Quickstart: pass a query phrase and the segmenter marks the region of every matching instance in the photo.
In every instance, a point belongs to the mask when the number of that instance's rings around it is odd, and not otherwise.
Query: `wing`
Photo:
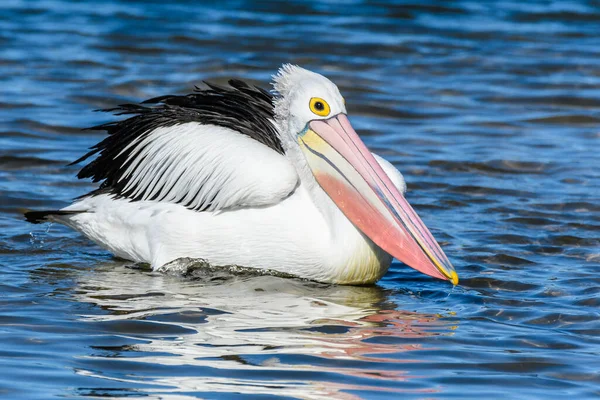
[[[95,182],[102,182],[100,188],[87,195],[106,193],[136,201],[146,200],[175,203],[197,211],[211,211],[250,206],[262,206],[272,204],[288,196],[299,182],[295,167],[285,158],[273,119],[272,95],[262,89],[250,86],[241,81],[230,81],[230,88],[211,85],[207,89],[185,96],[164,96],[141,103],[154,105],[124,105],[108,111],[117,111],[118,115],[133,114],[129,119],[98,126],[90,129],[106,130],[109,135],[74,164],[98,153],[97,158],[84,167],[78,174],[78,178],[91,178]]]

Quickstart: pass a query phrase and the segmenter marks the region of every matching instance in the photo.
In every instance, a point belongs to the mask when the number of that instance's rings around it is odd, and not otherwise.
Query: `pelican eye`
[[[311,111],[316,115],[324,117],[329,115],[330,113],[330,107],[328,103],[324,100],[320,98],[316,97],[314,97],[310,99],[310,101],[309,106]]]

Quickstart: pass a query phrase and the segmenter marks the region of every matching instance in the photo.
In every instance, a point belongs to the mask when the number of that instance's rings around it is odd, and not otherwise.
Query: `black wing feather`
[[[123,176],[133,160],[129,157],[136,145],[124,150],[135,140],[142,139],[158,128],[172,126],[188,122],[196,122],[215,125],[231,129],[258,141],[279,153],[285,154],[275,127],[271,121],[274,120],[273,96],[265,90],[240,80],[229,80],[229,86],[221,86],[205,82],[209,89],[197,89],[194,93],[183,96],[171,95],[155,97],[138,104],[124,104],[117,107],[99,111],[112,112],[116,115],[130,115],[127,119],[95,126],[87,129],[107,131],[108,136],[89,150],[85,155],[75,161],[71,165],[84,161],[95,154],[99,155],[82,168],[78,174],[78,179],[91,178],[93,182],[102,182],[99,188],[87,195],[110,193],[136,201],[142,199],[143,193],[137,196],[132,195],[137,188],[125,189],[129,181],[127,176]]]

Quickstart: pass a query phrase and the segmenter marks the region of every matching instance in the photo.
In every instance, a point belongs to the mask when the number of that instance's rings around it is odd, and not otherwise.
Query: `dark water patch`
[[[572,324],[594,321],[598,321],[598,315],[573,315],[558,313],[552,313],[539,318],[527,321],[528,324],[535,325],[540,325],[557,327],[561,327],[568,326]]]
[[[12,156],[0,155],[0,169],[7,171],[14,170],[18,170],[44,167],[48,166],[65,165],[59,161],[43,159],[34,157],[16,156]]]
[[[0,138],[6,139],[11,138],[19,138],[23,139],[30,138],[39,138],[44,137],[45,139],[45,135],[42,134],[42,135],[34,133],[18,131],[4,131],[0,132]]]
[[[558,361],[547,359],[539,359],[524,357],[517,357],[520,361],[517,363],[487,363],[479,364],[476,366],[484,370],[489,370],[498,372],[517,373],[531,373],[543,371],[550,369],[553,370],[563,365]]]
[[[47,124],[32,120],[28,119],[20,119],[15,121],[19,125],[35,132],[49,133],[54,134],[69,134],[73,135],[80,134],[78,135],[84,134],[84,131],[80,128],[69,126],[60,126]]]
[[[468,10],[462,7],[458,6],[435,4],[431,4],[423,3],[421,4],[415,3],[411,4],[397,4],[391,6],[391,10],[405,10],[416,16],[416,15],[427,14],[440,15],[444,16],[449,15],[454,16],[461,15],[465,15],[470,14]],[[381,3],[382,6],[389,7],[388,3]],[[377,5],[377,2],[373,3]]]
[[[577,201],[571,201],[573,202],[557,203],[536,203],[531,206],[537,209],[541,209],[553,211],[561,211],[563,212],[567,211],[574,212],[591,213],[595,213],[600,212],[600,204],[596,203]]]
[[[504,281],[493,278],[478,277],[465,280],[462,280],[462,284],[466,287],[476,289],[492,289],[495,291],[509,291],[516,292],[529,291],[534,289],[538,287],[537,285],[520,282],[512,281]]]
[[[522,235],[514,234],[500,234],[496,235],[492,235],[488,236],[489,240],[499,243],[516,244],[531,244],[533,239]]]
[[[124,301],[146,297],[157,297],[164,296],[164,293],[154,292],[148,292],[150,293],[136,294],[130,294],[108,295],[104,295],[90,296],[93,298],[100,300]]]
[[[535,262],[522,258],[505,254],[497,254],[490,257],[486,257],[482,259],[484,263],[491,264],[516,266],[518,266],[535,264]]]
[[[539,254],[543,254],[550,255],[560,254],[564,252],[564,248],[560,246],[541,246],[535,245],[537,246],[532,246],[528,247],[528,250],[535,253]]]
[[[600,100],[588,97],[568,95],[546,95],[540,96],[512,97],[490,97],[481,99],[482,101],[487,102],[511,104],[541,105],[545,105],[555,107],[565,107],[581,109],[600,109]]]
[[[355,115],[368,116],[375,116],[378,118],[408,119],[436,118],[436,115],[426,114],[416,114],[411,112],[395,109],[388,106],[382,105],[356,105],[352,108]]]
[[[496,188],[480,186],[465,185],[461,185],[449,188],[447,191],[472,196],[496,195],[497,196],[524,197],[531,197],[533,193],[526,191],[522,190],[518,190],[503,188]]]
[[[445,170],[456,172],[482,172],[492,174],[507,174],[514,173],[518,174],[522,173],[529,174],[537,174],[547,172],[551,167],[551,165],[535,162],[530,162],[503,160],[493,160],[486,162],[472,162],[464,160],[462,161],[433,160],[428,163],[433,167],[439,167]]]
[[[102,62],[102,60],[92,59],[78,59],[74,60],[69,60],[67,63],[75,68],[82,69],[93,69],[114,70],[118,71],[119,70],[124,70],[125,67],[118,65],[107,63]]]
[[[561,115],[557,116],[552,116],[528,119],[523,122],[527,122],[537,124],[553,124],[576,125],[596,125],[600,124],[600,118],[598,117],[587,115]]]
[[[47,200],[39,196],[29,193],[20,197],[19,193],[0,190],[0,207],[2,207],[4,212],[14,213],[15,212],[19,212],[28,208],[33,209],[48,204]],[[55,207],[61,203],[55,202]]]
[[[600,305],[600,297],[589,297],[591,298],[582,299],[577,301],[573,303],[575,306],[588,307],[599,307]]]
[[[178,34],[172,36],[168,39],[170,43],[193,45],[193,46],[202,47],[208,45],[215,44],[214,40],[209,37],[202,38],[188,35]]]
[[[26,109],[34,107],[37,107],[37,105],[32,103],[14,103],[0,102],[0,110],[9,110],[22,109]]]
[[[111,92],[124,98],[138,98],[142,101],[149,97],[149,93],[145,92],[143,89],[151,83],[146,81],[140,80],[135,81],[127,82],[116,85],[111,86],[110,89]],[[190,90],[188,92],[192,91],[192,86],[190,86]]]
[[[566,22],[570,24],[584,22],[598,22],[598,14],[596,10],[589,9],[588,12],[580,12],[568,10],[554,11],[542,12],[544,11],[530,12],[516,12],[511,15],[512,19],[518,22],[534,22],[545,21],[543,22],[552,21],[557,21]]]
[[[545,239],[544,242],[550,245],[559,246],[600,246],[600,238],[584,238],[568,235],[559,235],[555,236],[552,236]]]
[[[170,314],[163,314],[151,316],[144,319],[150,321],[164,322],[168,322],[184,324],[189,324],[206,323],[207,315],[202,312],[188,311],[179,312]],[[212,313],[208,315],[216,315]]]
[[[540,226],[556,225],[560,222],[545,218],[525,217],[517,217],[513,218],[509,218],[504,221],[511,223],[527,225]]]
[[[147,322],[139,320],[123,320],[119,321],[105,322],[101,324],[95,324],[98,331],[107,334],[114,333],[132,335],[137,337],[146,339],[159,337],[163,340],[176,340],[179,336],[187,334],[193,334],[195,331],[191,329],[187,329],[180,325]]]
[[[145,398],[150,396],[142,390],[138,390],[126,388],[119,388],[115,387],[111,388],[101,387],[96,388],[77,388],[74,394],[79,397],[118,398]]]
[[[112,94],[106,94],[106,93],[102,95],[95,95],[91,94],[87,95],[79,94],[72,96],[71,99],[77,103],[89,106],[95,110],[99,110],[112,108],[119,104],[123,104],[132,99],[127,100],[122,97],[117,97]],[[106,114],[106,118],[107,120],[111,114]],[[140,99],[147,97],[148,96],[140,96]],[[83,129],[89,126],[85,126],[81,128]],[[80,133],[84,132],[80,129]]]
[[[573,222],[573,223],[570,222],[566,224],[565,223],[566,227],[579,230],[596,232],[600,230],[600,226],[590,223]],[[593,220],[589,222],[594,222],[600,220],[597,218],[592,218],[594,219]]]
[[[102,51],[114,51],[125,54],[140,55],[159,55],[164,53],[164,50],[159,47],[148,46],[144,47],[142,46],[128,45],[124,45],[120,45],[102,46],[97,46],[96,49]]]

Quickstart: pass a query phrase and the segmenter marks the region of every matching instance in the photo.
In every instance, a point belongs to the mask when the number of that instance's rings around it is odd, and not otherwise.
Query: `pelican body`
[[[156,269],[182,257],[202,259],[214,265],[233,265],[274,270],[317,281],[342,284],[367,284],[377,282],[386,272],[393,257],[428,275],[458,283],[457,274],[438,244],[404,197],[406,187],[403,177],[389,162],[370,152],[353,129],[348,119],[344,100],[335,84],[321,75],[286,63],[273,78],[274,94],[239,80],[231,80],[228,87],[207,84],[208,88],[186,96],[164,96],[148,100],[139,105],[123,105],[111,110],[129,118],[91,128],[106,131],[109,135],[75,163],[97,156],[80,170],[78,177],[100,182],[100,187],[61,210],[28,212],[25,217],[31,222],[55,221],[71,227],[120,258],[149,263]]]

